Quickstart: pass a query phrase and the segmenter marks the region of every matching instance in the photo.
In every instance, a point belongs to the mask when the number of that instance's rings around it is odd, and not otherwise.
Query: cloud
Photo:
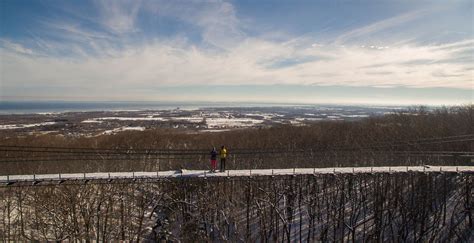
[[[394,17],[389,18],[358,28],[351,30],[340,35],[333,41],[337,44],[343,44],[354,40],[361,37],[366,37],[371,34],[375,33],[394,27],[401,25],[421,17],[431,11],[433,11],[431,8],[426,10],[417,10],[398,15]]]
[[[12,41],[6,40],[0,40],[0,44],[3,48],[3,49],[7,51],[12,52],[19,54],[32,55],[34,54],[33,50],[30,49],[25,47],[20,44],[11,42]]]
[[[164,1],[160,0],[152,1],[131,1],[127,0],[109,1],[94,1],[98,13],[96,17],[90,13],[79,13],[67,8],[62,11],[74,17],[70,19],[66,18],[61,20],[53,19],[40,19],[42,30],[37,34],[31,33],[38,46],[52,45],[56,48],[43,48],[39,52],[48,55],[85,57],[89,55],[106,55],[111,56],[124,49],[138,48],[144,43],[154,42],[158,38],[162,40],[168,38],[167,36],[153,36],[140,29],[138,21],[139,13],[152,19],[148,21],[163,21],[152,18],[164,18],[170,21],[178,21],[182,24],[192,26],[193,30],[199,33],[202,40],[200,44],[205,45],[209,48],[213,48],[217,51],[225,51],[236,46],[248,36],[241,30],[241,23],[237,17],[233,5],[227,2],[219,0],[197,1]],[[178,31],[175,36],[171,35],[169,39],[187,38],[187,33]],[[158,25],[151,28],[168,28],[170,27]],[[44,41],[40,36],[47,36],[48,41]]]
[[[24,86],[51,96],[72,92],[78,95],[95,93],[113,98],[113,89],[122,94],[131,91],[135,97],[140,97],[140,90],[153,90],[171,86],[254,85],[347,86],[445,88],[473,89],[472,55],[474,40],[470,39],[442,44],[424,44],[411,40],[399,40],[388,45],[357,42],[353,40],[414,20],[426,11],[415,11],[377,22],[345,33],[334,42],[322,42],[309,37],[297,37],[281,35],[277,38],[267,38],[265,34],[251,36],[245,32],[233,6],[227,2],[216,0],[204,1],[148,1],[130,2],[126,1],[98,2],[100,7],[98,23],[108,31],[101,31],[76,23],[64,21],[43,21],[50,39],[33,36],[32,41],[36,47],[8,39],[0,40],[0,61],[1,83],[3,91],[12,95]],[[197,28],[203,41],[191,41],[186,35],[160,36],[139,36],[136,17],[140,11],[176,19]]]
[[[99,8],[101,14],[100,19],[102,25],[114,33],[121,34],[134,32],[138,29],[135,24],[136,22],[137,15],[141,7],[142,1],[140,0],[98,0],[94,2]]]
[[[180,0],[172,1],[164,1],[159,0],[155,1],[147,1],[145,4],[145,9],[153,14],[168,17],[176,18],[186,23],[194,26],[200,29],[202,38],[204,42],[222,50],[226,50],[234,46],[244,39],[246,35],[241,28],[242,23],[237,17],[235,7],[230,3],[222,0],[192,1],[184,1]]]
[[[124,87],[156,87],[169,85],[226,84],[232,85],[253,84],[286,84],[307,85],[312,84],[329,85],[370,86],[387,85],[413,87],[444,87],[472,89],[472,71],[465,71],[473,64],[469,62],[442,62],[453,59],[453,53],[472,47],[453,44],[430,46],[405,45],[382,50],[361,48],[357,45],[341,47],[334,45],[323,49],[301,48],[299,42],[289,45],[280,43],[250,38],[225,52],[218,52],[194,45],[183,40],[159,41],[137,48],[129,47],[111,56],[93,56],[79,60],[72,60],[53,57],[23,55],[25,48],[15,43],[2,47],[2,65],[3,83],[8,86],[41,84],[46,86],[51,85],[68,85],[103,88],[113,85]],[[417,60],[432,60],[437,62],[421,62]],[[289,60],[297,60],[288,64]],[[328,57],[321,60],[321,56]]]

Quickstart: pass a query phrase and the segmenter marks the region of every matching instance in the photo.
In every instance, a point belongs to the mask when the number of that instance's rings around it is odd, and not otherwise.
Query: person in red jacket
[[[215,172],[216,171],[217,163],[217,152],[215,147],[213,147],[213,148],[210,154],[211,154],[211,160],[210,158],[211,164],[211,172]]]

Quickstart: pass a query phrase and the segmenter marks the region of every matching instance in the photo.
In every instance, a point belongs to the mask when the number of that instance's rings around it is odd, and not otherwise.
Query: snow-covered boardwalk
[[[159,171],[161,172],[111,172],[89,173],[76,173],[54,174],[18,175],[14,175],[0,176],[0,183],[30,182],[53,181],[82,180],[104,180],[125,179],[184,178],[231,177],[271,176],[292,175],[325,174],[372,173],[392,173],[423,172],[430,173],[437,172],[474,173],[474,166],[396,166],[394,167],[345,167],[323,168],[303,168],[281,169],[267,169],[245,170],[228,170],[225,172],[210,173],[209,171],[199,170]]]

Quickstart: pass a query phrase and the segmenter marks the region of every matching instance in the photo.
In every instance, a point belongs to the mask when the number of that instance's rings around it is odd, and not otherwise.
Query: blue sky
[[[472,103],[474,99],[474,19],[473,1],[411,1],[407,0],[313,1],[268,0],[256,1],[161,1],[122,1],[30,1],[1,0],[0,5],[0,100],[72,100],[103,101],[229,101],[311,103],[445,104],[459,104]]]

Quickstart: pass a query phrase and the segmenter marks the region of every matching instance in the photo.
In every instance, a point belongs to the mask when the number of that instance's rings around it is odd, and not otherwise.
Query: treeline
[[[86,154],[58,152],[51,149],[43,151],[33,151],[26,149],[15,151],[0,148],[1,174],[113,171],[154,170],[165,170],[182,168],[197,169],[207,169],[209,164],[207,153],[214,146],[227,145],[230,155],[230,169],[307,167],[409,165],[431,164],[442,165],[468,165],[471,158],[453,153],[425,153],[429,152],[474,152],[473,138],[464,135],[474,135],[474,104],[465,106],[445,107],[431,110],[421,107],[355,121],[324,121],[304,126],[293,126],[285,125],[259,129],[246,129],[215,133],[202,133],[184,130],[162,129],[140,131],[127,131],[112,135],[73,138],[53,135],[35,135],[20,137],[11,134],[0,138],[0,145],[7,146],[57,147],[117,150],[114,155],[101,151]],[[157,155],[155,151],[169,151],[172,150],[199,150],[185,155],[177,152]]]
[[[393,242],[471,242],[474,238],[473,215],[474,211],[473,190],[474,177],[470,174],[446,173],[420,173],[412,172],[396,174],[367,174],[309,175],[247,178],[209,178],[205,180],[197,178],[161,180],[126,180],[94,184],[86,183],[15,187],[0,187],[0,241],[105,241],[212,242],[228,241],[233,242]]]

